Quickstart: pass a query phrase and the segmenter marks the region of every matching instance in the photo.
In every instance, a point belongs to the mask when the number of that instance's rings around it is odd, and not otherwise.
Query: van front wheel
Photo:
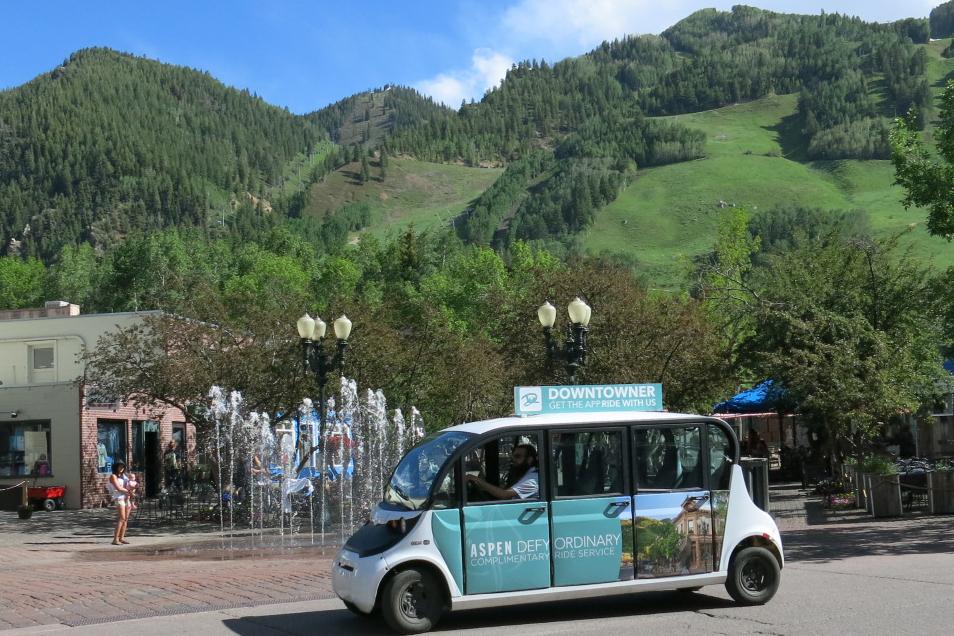
[[[743,605],[759,605],[767,602],[776,594],[780,581],[780,567],[773,554],[765,548],[757,547],[749,547],[738,552],[733,560],[726,586],[727,591],[736,602]]]
[[[398,573],[389,580],[383,591],[381,607],[383,617],[390,628],[402,634],[416,634],[429,631],[436,625],[444,610],[444,596],[438,582],[430,572],[413,569],[408,569]]]

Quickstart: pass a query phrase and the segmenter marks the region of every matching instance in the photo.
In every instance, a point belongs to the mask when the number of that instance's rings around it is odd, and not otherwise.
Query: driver
[[[467,480],[480,490],[499,500],[520,499],[528,499],[537,498],[539,493],[539,474],[537,466],[537,449],[529,444],[520,444],[513,449],[511,456],[511,465],[507,480],[508,488],[502,488],[489,483],[481,477],[467,474]]]

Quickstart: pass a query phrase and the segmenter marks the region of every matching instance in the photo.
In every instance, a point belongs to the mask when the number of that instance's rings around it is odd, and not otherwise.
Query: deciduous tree
[[[935,133],[937,156],[933,156],[919,138],[916,126],[911,116],[897,119],[891,135],[892,157],[898,182],[905,190],[904,205],[925,207],[929,211],[927,223],[928,230],[931,234],[949,239],[954,238],[954,81],[949,81],[941,98],[940,120]]]

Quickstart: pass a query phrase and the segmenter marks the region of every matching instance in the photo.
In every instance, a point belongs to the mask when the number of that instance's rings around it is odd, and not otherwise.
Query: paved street
[[[950,604],[954,594],[954,535],[949,528],[953,517],[918,517],[875,522],[856,512],[825,513],[816,501],[808,500],[791,490],[778,490],[772,507],[783,530],[789,560],[778,595],[769,605],[753,608],[736,608],[722,588],[709,588],[688,596],[657,593],[618,598],[461,613],[444,618],[438,633],[495,634],[502,630],[526,635],[631,633],[637,625],[640,633],[811,634],[950,634],[954,620]],[[18,575],[0,574],[0,601],[8,608],[11,587],[32,590],[33,617],[55,616],[54,605],[41,599],[90,567],[96,570],[83,584],[112,591],[160,588],[155,618],[91,625],[102,616],[58,625],[32,625],[26,632],[79,635],[197,633],[204,634],[388,634],[378,622],[353,617],[337,600],[319,598],[327,587],[327,561],[318,554],[302,557],[293,551],[252,558],[216,561],[175,558],[123,561],[82,561],[80,556],[42,560],[41,578],[66,573],[55,580],[43,580],[42,592],[37,592],[35,568],[14,567]],[[187,610],[175,589],[174,576],[186,576],[186,595],[197,609],[212,608],[216,611],[178,613]],[[94,609],[99,602],[120,609],[112,593],[68,600]],[[306,589],[312,599],[280,604],[267,597],[292,599]],[[149,604],[135,604],[136,611],[149,610]]]

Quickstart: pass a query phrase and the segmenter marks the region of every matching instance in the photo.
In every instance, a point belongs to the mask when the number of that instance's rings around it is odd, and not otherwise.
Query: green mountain
[[[78,51],[57,68],[18,88],[0,92],[0,233],[5,251],[52,259],[63,245],[85,242],[104,247],[132,231],[179,226],[200,226],[217,233],[234,226],[270,222],[262,217],[300,213],[302,190],[350,160],[337,152],[337,145],[374,145],[410,124],[447,111],[410,89],[395,87],[356,95],[308,116],[296,116],[249,93],[224,86],[206,73],[104,49]]]
[[[383,233],[406,224],[454,227],[463,240],[506,250],[514,240],[538,242],[560,252],[580,250],[636,263],[660,285],[674,286],[685,261],[710,247],[718,209],[737,204],[760,210],[783,205],[866,211],[876,231],[896,231],[921,220],[921,212],[902,209],[888,158],[887,133],[891,118],[915,108],[930,133],[933,101],[942,82],[954,72],[946,41],[928,42],[929,34],[949,36],[954,18],[951,2],[932,11],[932,18],[874,24],[835,14],[808,16],[780,14],[747,7],[696,12],[658,36],[639,36],[605,43],[588,54],[551,64],[530,60],[515,65],[498,88],[454,112],[409,89],[392,85],[356,95],[302,117],[220,84],[205,73],[101,49],[77,52],[65,64],[25,85],[0,93],[0,237],[6,250],[53,259],[62,245],[83,241],[103,246],[134,230],[189,225],[214,233],[277,223],[287,216],[320,226],[334,224],[335,241],[349,232]],[[910,240],[928,258],[938,254],[937,265],[952,263],[942,245],[918,228]]]
[[[594,225],[598,210],[615,200],[620,188],[640,175],[636,170],[700,159],[707,154],[706,136],[687,119],[658,117],[714,109],[773,95],[798,94],[794,109],[788,114],[785,155],[797,160],[884,159],[890,155],[888,143],[889,118],[916,108],[924,111],[930,107],[931,92],[927,77],[929,21],[905,20],[890,24],[872,24],[839,15],[804,16],[780,14],[739,6],[731,11],[700,10],[658,36],[644,36],[606,43],[589,54],[550,66],[530,61],[513,68],[502,85],[477,104],[464,106],[454,120],[424,123],[399,133],[389,143],[394,149],[435,160],[459,160],[467,163],[494,160],[509,164],[493,200],[479,200],[460,226],[464,239],[504,247],[514,239],[571,242]]]
[[[221,210],[232,209],[242,202],[261,197],[265,184],[279,178],[286,162],[300,153],[309,153],[325,135],[319,125],[270,105],[245,91],[231,90],[204,73],[102,49],[90,49],[75,53],[62,65],[23,86],[0,93],[0,229],[5,240],[22,240],[24,252],[50,258],[62,245],[82,241],[104,244],[134,229],[206,224]]]

